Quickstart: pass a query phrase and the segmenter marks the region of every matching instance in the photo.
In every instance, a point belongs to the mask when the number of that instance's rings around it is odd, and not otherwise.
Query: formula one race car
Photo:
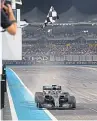
[[[53,109],[67,109],[65,108],[71,109],[75,109],[76,107],[76,100],[74,96],[69,96],[71,95],[67,92],[62,92],[61,86],[53,85],[51,86],[43,86],[43,92],[36,92],[35,95],[35,103],[36,103],[38,108],[42,108]]]

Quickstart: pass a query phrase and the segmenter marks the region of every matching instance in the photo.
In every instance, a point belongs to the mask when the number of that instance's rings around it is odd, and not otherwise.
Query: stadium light
[[[16,0],[16,4],[22,5],[22,0]]]
[[[11,0],[12,4],[12,9],[16,9],[16,4],[22,5],[22,0]]]

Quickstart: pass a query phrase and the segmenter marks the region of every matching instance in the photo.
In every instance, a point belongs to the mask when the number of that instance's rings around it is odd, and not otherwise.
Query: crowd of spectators
[[[86,27],[86,28],[84,27],[80,28],[80,26],[73,26],[67,25],[69,26],[58,25],[60,26],[49,26],[43,29],[42,29],[39,27],[33,27],[29,26],[23,30],[23,37],[24,41],[26,39],[31,39],[38,38],[38,39],[42,37],[42,36],[46,36],[44,37],[50,39],[54,39],[58,38],[56,39],[60,38],[62,39],[71,38],[69,37],[74,38],[80,36],[84,36],[86,38],[92,38],[90,39],[95,38],[97,38],[97,27],[93,28],[94,27]],[[32,28],[34,29],[31,29]]]
[[[77,54],[86,55],[84,54],[90,55],[92,54],[93,55],[97,54],[97,41],[85,41],[85,44],[82,40],[78,41],[79,40],[73,41],[60,41],[59,43],[53,42],[53,40],[49,43],[43,43],[39,42],[38,44],[38,42],[34,43],[32,42],[31,46],[28,42],[28,44],[25,48],[25,46],[23,46],[23,53],[28,56],[28,55],[35,56],[45,56],[43,55],[47,56],[52,55],[56,56],[71,55],[79,55]]]
[[[23,44],[23,54],[22,52],[23,56],[22,61],[18,61],[14,62],[15,61],[10,61],[7,63],[12,64],[10,63],[17,64],[31,64],[35,61],[39,62],[38,61],[40,60],[45,61],[50,61],[50,58],[51,56],[57,58],[57,57],[61,58],[67,55],[67,56],[70,55],[74,56],[77,55],[82,55],[86,56],[86,55],[90,56],[93,55],[97,55],[97,41],[84,41],[84,43],[81,39],[81,41],[75,40],[77,41],[60,41],[59,43],[57,42],[53,42],[53,40],[49,43],[43,43],[39,42],[33,43],[33,42],[32,40],[32,44],[28,44],[30,43]],[[63,60],[64,62],[64,59]]]
[[[59,26],[48,27],[43,30],[44,29],[40,29],[37,27],[33,27],[35,28],[31,29],[32,27],[31,26],[24,29],[23,30],[23,46],[22,53],[23,57],[22,61],[6,61],[11,64],[11,63],[18,64],[31,64],[35,61],[43,59],[45,61],[50,61],[50,56],[56,57],[60,57],[60,58],[65,56],[66,55],[97,55],[97,34],[96,29],[92,30],[94,28],[86,30],[85,30],[79,27],[75,29],[75,27]],[[89,36],[90,40],[87,39]],[[63,60],[64,62],[64,59]]]

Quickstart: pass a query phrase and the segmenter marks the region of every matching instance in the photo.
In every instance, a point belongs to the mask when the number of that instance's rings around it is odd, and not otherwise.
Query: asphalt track
[[[95,69],[90,68],[86,67],[72,66],[35,66],[31,67],[27,66],[19,66],[17,67],[11,67],[21,79],[23,82],[29,89],[33,94],[37,91],[42,91],[42,86],[44,85],[48,85],[57,84],[62,86],[63,91],[70,92],[70,94],[75,96],[77,101],[77,108],[74,110],[48,110],[59,120],[97,120],[97,70]]]

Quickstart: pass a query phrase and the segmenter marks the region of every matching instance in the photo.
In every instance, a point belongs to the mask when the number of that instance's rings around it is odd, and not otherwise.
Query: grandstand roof
[[[79,18],[81,14],[80,11],[79,13],[75,7],[71,7],[68,11],[61,14],[60,15],[60,20],[61,22],[65,21],[68,22],[66,21],[75,22],[77,21],[77,18]]]
[[[93,22],[97,22],[97,14],[95,15],[88,15],[87,13],[87,15],[80,12],[73,6],[68,10],[68,11],[63,13],[59,15],[59,20],[56,21],[56,23],[66,23],[71,22],[69,23],[84,22],[89,22],[89,21]],[[21,16],[22,20],[25,19],[29,20],[29,22],[32,22],[30,23],[35,22],[39,22],[43,23],[45,20],[46,16],[47,15],[42,12],[36,7],[27,13],[23,15],[22,14],[22,18]]]
[[[35,8],[23,15],[22,15],[21,19],[24,20],[22,19],[26,19],[30,22],[44,22],[44,21],[46,17],[47,16],[36,7]]]
[[[68,11],[61,14],[60,15],[60,21],[58,22],[69,22],[67,21],[71,22],[75,22],[88,21],[86,22],[91,21],[95,21],[96,20],[97,22],[97,15],[88,15],[87,13],[87,15],[80,12],[73,6],[68,10]]]

